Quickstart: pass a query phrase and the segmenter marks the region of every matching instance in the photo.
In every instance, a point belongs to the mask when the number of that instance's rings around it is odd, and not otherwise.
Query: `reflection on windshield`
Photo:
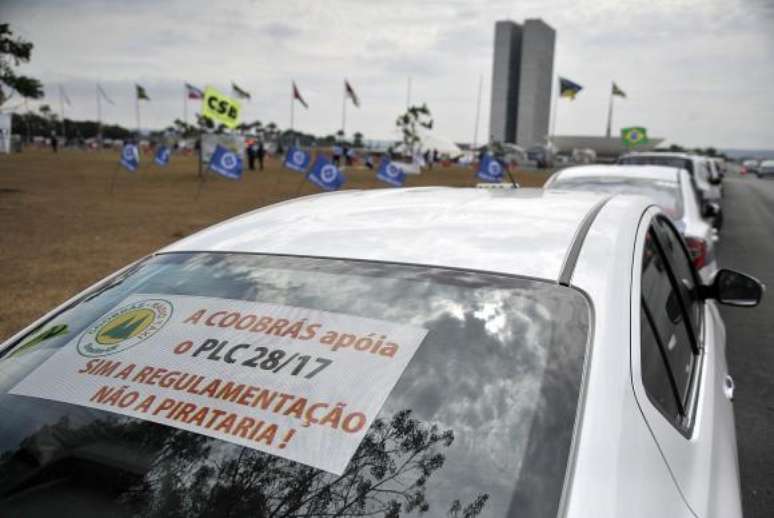
[[[150,259],[121,281],[48,321],[43,327],[66,322],[70,331],[0,360],[0,413],[6,417],[0,423],[0,504],[6,509],[49,511],[65,494],[83,503],[84,512],[96,508],[115,515],[190,516],[399,516],[426,512],[431,516],[556,516],[569,453],[589,324],[587,301],[576,291],[553,284],[486,274],[363,262],[222,254],[169,254]],[[311,308],[425,327],[430,331],[340,477],[293,461],[196,434],[91,409],[6,394],[28,372],[131,293],[199,295]]]
[[[692,159],[670,156],[648,155],[637,155],[635,156],[625,156],[619,159],[617,163],[629,165],[656,165],[679,168],[686,169],[692,176],[694,172]]]
[[[646,196],[652,198],[672,219],[680,219],[683,214],[683,205],[678,183],[673,181],[607,176],[603,177],[559,178],[551,185],[552,189],[578,190],[610,193],[615,194],[633,194]]]

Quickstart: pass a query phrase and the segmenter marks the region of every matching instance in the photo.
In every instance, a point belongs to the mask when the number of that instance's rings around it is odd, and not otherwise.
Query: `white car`
[[[617,163],[623,165],[661,165],[681,168],[687,170],[693,179],[697,190],[703,202],[719,202],[721,195],[719,185],[721,181],[720,176],[713,175],[713,166],[709,163],[710,159],[702,156],[685,153],[657,152],[637,152],[624,155],[618,159]]]
[[[742,162],[742,173],[749,173],[758,174],[760,167],[760,161],[756,159],[747,159]]]
[[[79,294],[0,345],[0,507],[8,516],[388,516],[653,517],[740,517],[741,511],[731,381],[726,363],[724,327],[714,301],[741,306],[758,304],[763,288],[751,277],[721,269],[710,286],[701,283],[681,238],[667,216],[647,197],[536,190],[420,188],[336,193],[298,199],[261,209],[205,230],[154,253]]]
[[[766,176],[774,176],[774,160],[763,160],[760,164],[756,173],[757,177],[760,178]]]
[[[715,245],[717,238],[717,230],[703,219],[702,210],[690,177],[686,170],[668,166],[604,165],[574,166],[557,172],[548,179],[543,188],[576,191],[589,191],[616,194],[639,194],[651,198],[671,218],[684,237],[695,266],[705,282],[710,282],[717,269]]]

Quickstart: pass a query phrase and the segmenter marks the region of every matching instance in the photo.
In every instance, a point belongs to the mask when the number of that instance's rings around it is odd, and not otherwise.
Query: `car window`
[[[653,225],[658,229],[659,241],[670,265],[670,270],[673,274],[680,293],[680,299],[688,318],[693,341],[697,346],[700,341],[702,320],[702,303],[699,294],[699,279],[682,239],[669,222],[665,218],[657,217]]]
[[[646,196],[654,200],[668,215],[676,220],[682,218],[684,209],[679,183],[675,181],[646,178],[639,178],[608,176],[564,177],[561,173],[551,183],[549,187],[555,189],[590,191],[618,194],[636,194]]]
[[[693,161],[687,158],[670,156],[650,155],[631,155],[619,158],[617,162],[619,164],[632,165],[657,165],[668,166],[685,169],[693,176],[694,172]]]
[[[641,359],[642,377],[646,392],[653,403],[670,421],[677,422],[683,412],[682,404],[676,396],[677,390],[675,382],[667,366],[667,356],[657,337],[652,322],[652,318],[646,311],[644,303],[641,308]]]
[[[642,370],[643,380],[662,370],[662,366],[653,366],[652,361],[664,361],[663,368],[670,374],[661,380],[660,390],[653,391],[654,382],[651,378],[646,385],[646,391],[652,400],[662,401],[664,392],[667,388],[673,392],[674,406],[666,407],[661,403],[657,404],[662,411],[666,408],[678,409],[679,415],[666,414],[676,425],[681,426],[686,422],[692,376],[696,360],[695,349],[682,305],[679,290],[676,286],[658,238],[657,230],[651,228],[647,233],[644,249],[641,286],[643,315],[647,316],[641,323],[641,333],[645,338],[641,346],[648,349],[642,352],[643,363]],[[660,349],[659,355],[654,353],[653,344],[648,342],[648,327],[652,330],[655,339]]]
[[[431,516],[495,516],[556,517],[572,439],[590,325],[590,307],[585,297],[572,288],[517,277],[437,268],[356,261],[242,254],[178,253],[155,256],[63,311],[7,349],[0,360],[0,501],[4,515],[53,515],[65,500],[93,517],[95,504],[104,516]],[[323,460],[340,453],[330,439],[349,441],[347,420],[358,413],[352,398],[379,399],[369,358],[384,354],[387,363],[398,346],[380,333],[350,335],[364,319],[372,332],[387,324],[427,330],[392,389],[388,391],[339,474],[293,459],[292,451],[313,453]],[[153,421],[151,412],[138,416],[122,412],[123,397],[110,407],[66,403],[81,377],[134,389],[137,376],[108,378],[106,373],[121,361],[121,371],[148,363],[147,355],[154,355],[153,367],[174,362],[175,369],[155,379],[142,378],[142,391],[159,390],[157,411],[170,399],[179,403],[171,411],[185,423]],[[72,372],[72,383],[52,400],[9,393],[48,365],[56,372]],[[276,448],[264,451],[251,447],[268,433],[257,427],[280,420],[298,423]],[[316,388],[325,382],[337,392],[346,380],[327,376],[349,357],[356,362],[345,377],[359,380],[353,392],[323,399]],[[213,414],[214,405],[252,414],[253,421],[228,422],[229,416]],[[212,337],[194,347],[169,333],[170,329]],[[260,339],[272,350],[254,362],[249,346]],[[168,321],[156,323],[145,298],[161,306]],[[291,320],[264,321],[268,310],[298,315]],[[84,372],[64,369],[63,354],[76,357]],[[327,342],[326,319],[332,319],[341,334]],[[207,392],[219,378],[237,380],[218,392]],[[290,398],[295,386],[309,392],[309,399]],[[262,383],[242,384],[242,376],[262,376]],[[238,434],[251,440],[247,448],[230,440]],[[198,368],[207,381],[181,374]],[[105,393],[101,387],[93,397],[99,402]],[[326,411],[312,411],[322,400]],[[195,409],[180,406],[185,397]],[[327,357],[334,365],[314,362]]]

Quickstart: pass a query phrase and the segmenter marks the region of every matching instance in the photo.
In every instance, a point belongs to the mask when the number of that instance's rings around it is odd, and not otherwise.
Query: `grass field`
[[[226,218],[269,204],[320,191],[299,174],[282,168],[278,160],[268,159],[265,171],[246,171],[241,181],[232,181],[209,175],[198,196],[199,185],[196,158],[188,156],[174,156],[169,166],[162,168],[152,164],[152,156],[143,156],[140,172],[133,174],[117,167],[118,153],[67,150],[54,154],[47,150],[28,150],[20,154],[0,157],[0,341],[84,288],[113,271],[169,243]],[[407,186],[473,186],[476,182],[472,169],[452,166],[409,177]],[[382,188],[386,185],[377,180],[372,170],[356,168],[345,171],[347,189]],[[540,186],[547,176],[537,172],[518,172],[515,179],[523,186]],[[115,174],[114,195],[109,194],[111,177]]]

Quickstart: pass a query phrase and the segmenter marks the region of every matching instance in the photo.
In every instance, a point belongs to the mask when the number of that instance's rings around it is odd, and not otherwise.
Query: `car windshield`
[[[551,184],[550,188],[555,189],[589,191],[619,194],[637,194],[647,196],[654,200],[669,216],[676,220],[681,219],[684,213],[683,203],[678,182],[674,181],[638,178],[606,176],[592,177],[576,177],[564,178],[560,175]]]
[[[692,176],[694,173],[693,162],[691,159],[680,157],[653,155],[632,155],[619,158],[617,164],[628,165],[657,165],[680,168],[687,170]]]
[[[0,505],[10,516],[52,515],[65,504],[80,516],[413,516],[556,516],[567,469],[590,325],[590,306],[578,291],[552,283],[496,274],[373,262],[245,254],[173,253],[154,256],[95,289],[1,351],[0,376]],[[77,392],[87,382],[98,388],[90,399],[78,400]],[[269,434],[268,422],[292,423],[292,431],[281,431]],[[405,365],[388,364],[413,346]],[[140,408],[155,390],[160,398]],[[382,387],[380,379],[394,375],[393,383]],[[260,315],[292,315],[283,321]],[[356,411],[373,404],[373,415]],[[229,412],[244,414],[236,425]],[[259,403],[271,395],[277,405]],[[200,373],[184,381],[186,371]]]

